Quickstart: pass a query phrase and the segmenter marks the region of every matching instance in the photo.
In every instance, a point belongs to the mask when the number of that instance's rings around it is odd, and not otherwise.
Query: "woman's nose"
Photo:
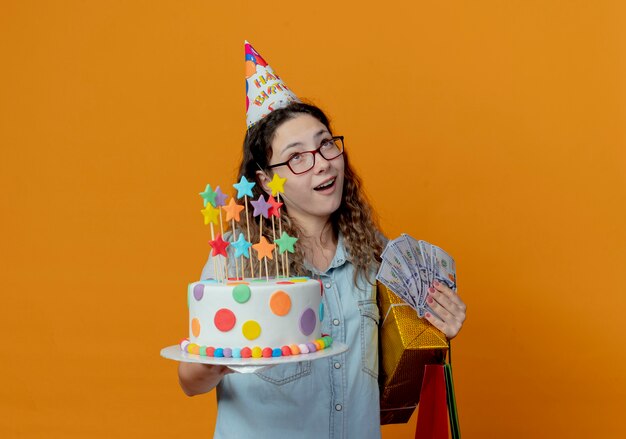
[[[319,173],[317,172],[324,171],[330,166],[330,161],[324,158],[318,150],[315,154],[314,159],[315,160],[314,167],[314,172]]]

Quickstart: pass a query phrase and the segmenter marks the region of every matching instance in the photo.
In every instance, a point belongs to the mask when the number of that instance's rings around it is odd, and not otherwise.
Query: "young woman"
[[[298,237],[297,252],[290,259],[290,272],[319,278],[323,284],[325,315],[322,332],[351,347],[347,352],[329,358],[277,366],[256,374],[234,374],[226,367],[180,362],[179,377],[181,387],[189,396],[205,393],[217,387],[218,413],[215,438],[380,438],[378,377],[378,309],[373,285],[385,239],[379,231],[370,206],[360,188],[360,181],[350,166],[342,137],[333,135],[328,118],[317,107],[301,103],[292,103],[286,107],[275,110],[249,129],[244,142],[243,158],[239,173],[257,184],[254,189],[257,196],[271,192],[267,185],[275,172],[288,179],[284,186],[282,218],[284,228],[290,235]],[[457,295],[443,285],[437,285],[429,291],[429,304],[442,320],[429,314],[426,318],[450,338],[456,336],[465,318],[465,305]],[[213,263],[209,260],[203,272],[203,278],[212,277]],[[258,235],[259,223],[251,221],[250,225]],[[272,231],[264,230],[269,239]]]

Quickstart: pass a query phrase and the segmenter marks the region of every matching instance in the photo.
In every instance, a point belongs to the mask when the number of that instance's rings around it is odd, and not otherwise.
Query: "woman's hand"
[[[181,388],[187,396],[192,396],[209,392],[217,385],[226,374],[233,373],[234,371],[225,366],[181,362],[178,369],[179,381]]]
[[[428,304],[432,309],[440,318],[437,317],[428,312],[425,315],[426,319],[434,326],[444,333],[448,339],[454,338],[460,330],[466,317],[466,305],[456,293],[442,283],[434,280],[433,287],[429,287],[429,293],[426,300]]]

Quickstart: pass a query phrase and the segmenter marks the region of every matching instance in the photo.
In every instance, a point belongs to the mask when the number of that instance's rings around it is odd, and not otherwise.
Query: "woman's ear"
[[[268,185],[271,181],[271,177],[270,179],[265,172],[257,169],[256,174],[261,185],[261,187],[265,193],[269,195],[272,192]]]

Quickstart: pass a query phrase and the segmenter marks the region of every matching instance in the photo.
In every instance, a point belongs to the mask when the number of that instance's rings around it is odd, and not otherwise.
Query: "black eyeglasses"
[[[330,161],[342,155],[344,151],[343,136],[335,136],[331,138],[323,140],[319,148],[315,150],[307,151],[295,152],[287,161],[269,166],[266,168],[270,169],[281,166],[287,165],[294,174],[302,174],[307,172],[315,166],[315,156],[317,152],[326,160]]]

